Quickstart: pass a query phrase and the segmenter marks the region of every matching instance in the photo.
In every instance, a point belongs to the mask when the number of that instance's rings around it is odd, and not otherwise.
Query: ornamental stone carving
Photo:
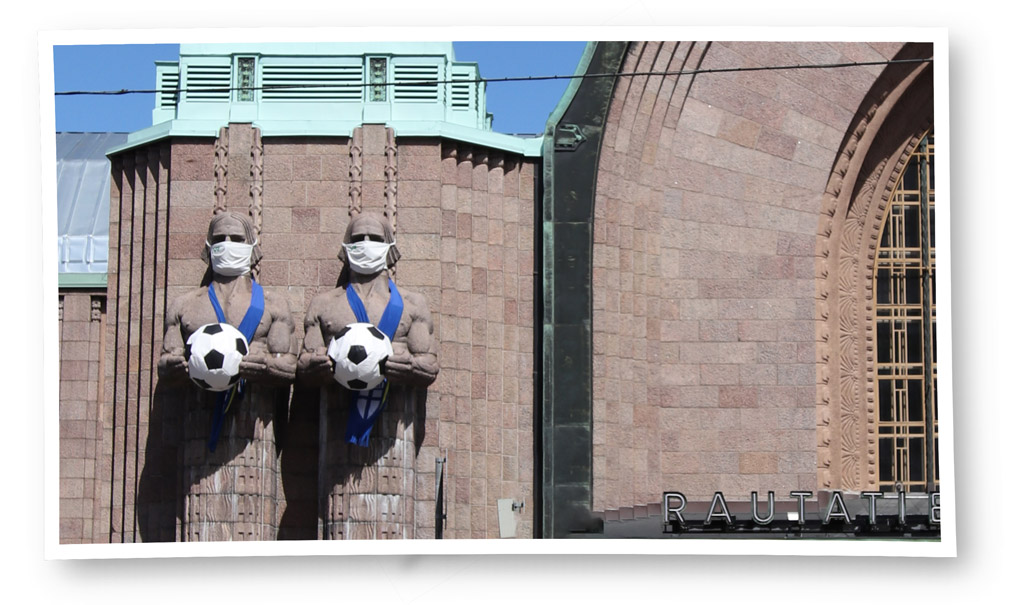
[[[932,81],[930,63],[893,64],[882,73],[859,112],[837,157],[823,200],[816,253],[817,361],[818,484],[821,489],[863,490],[876,488],[877,438],[875,427],[874,270],[875,251],[888,200],[912,149],[931,126]],[[921,58],[930,52],[930,45],[908,45],[904,52],[907,58]]]

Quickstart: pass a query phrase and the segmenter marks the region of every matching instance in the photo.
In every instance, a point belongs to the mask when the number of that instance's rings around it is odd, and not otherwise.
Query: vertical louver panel
[[[470,107],[470,83],[453,83],[452,88],[452,101],[451,105],[454,110],[468,110]]]
[[[222,101],[226,102],[230,100],[231,74],[231,67],[229,63],[224,65],[188,65],[186,73],[186,99],[190,101]]]
[[[159,73],[158,88],[160,91],[158,99],[158,107],[172,109],[177,105],[178,97],[178,92],[179,74],[175,71],[163,71]]]
[[[407,65],[395,64],[394,69],[394,101],[415,102],[437,102],[439,98],[439,65]]]
[[[362,65],[289,65],[276,64],[262,66],[262,99],[266,101],[345,101],[360,102],[363,97],[362,74]]]
[[[453,110],[466,111],[472,107],[472,88],[476,84],[469,81],[474,78],[473,70],[469,68],[463,68],[457,67],[452,70],[451,101],[450,105]],[[463,82],[459,80],[468,80]]]

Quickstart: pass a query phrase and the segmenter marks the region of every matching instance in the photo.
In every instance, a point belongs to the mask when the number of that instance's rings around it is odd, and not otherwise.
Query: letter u
[[[751,494],[751,511],[754,522],[758,525],[763,526],[768,525],[773,521],[775,509],[775,502],[774,491],[768,491],[768,516],[763,518],[759,516],[758,507],[757,492],[753,491]]]

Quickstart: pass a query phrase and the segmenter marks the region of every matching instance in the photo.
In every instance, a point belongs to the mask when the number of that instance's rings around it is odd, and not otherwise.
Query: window
[[[937,491],[939,433],[936,383],[937,369],[935,311],[932,301],[935,287],[934,254],[934,137],[929,132],[915,148],[890,198],[882,228],[875,268],[876,326],[878,358],[876,367],[878,403],[877,408],[879,488],[883,491],[903,490],[909,492]]]
[[[255,100],[254,88],[255,86],[255,57],[237,57],[236,94],[236,100],[242,102],[251,102]]]
[[[368,101],[373,102],[383,102],[387,101],[386,83],[387,81],[387,59],[380,57],[371,57],[369,60],[369,90]]]

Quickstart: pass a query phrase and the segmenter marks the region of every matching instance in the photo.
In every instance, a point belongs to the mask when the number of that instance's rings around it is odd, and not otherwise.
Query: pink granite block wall
[[[692,499],[709,499],[717,490],[729,497],[749,497],[749,491],[816,489],[814,249],[824,188],[842,138],[863,98],[882,69],[877,65],[842,70],[800,70],[631,77],[617,81],[601,152],[594,222],[594,508],[599,510],[655,503],[664,490],[681,490]],[[647,42],[630,45],[623,71],[671,71],[891,58],[899,45],[805,43]]]
[[[97,446],[93,475],[98,486],[97,503],[91,512],[94,531],[90,541],[139,541],[146,522],[135,515],[142,509],[147,520],[150,508],[137,506],[136,498],[141,470],[145,465],[149,451],[147,444],[156,380],[155,371],[160,349],[170,256],[168,216],[171,148],[168,143],[159,143],[126,152],[112,160],[113,187],[111,192],[110,267],[107,292],[100,302],[106,310],[102,336],[97,336],[97,357],[103,360],[102,380],[97,419]]]
[[[436,307],[435,330],[440,346],[441,374],[428,399],[428,436],[417,477],[422,486],[432,483],[434,457],[447,458],[448,538],[497,538],[497,499],[508,498],[527,503],[527,511],[517,517],[517,537],[532,537],[533,427],[533,305],[534,161],[495,150],[447,142],[433,148],[442,161],[428,175],[439,177],[436,202],[436,247],[431,239],[431,251],[436,254],[437,278],[427,272],[420,287]],[[400,246],[404,246],[407,216],[399,211]],[[428,512],[433,498],[420,500],[421,509]],[[433,485],[419,493],[421,497],[433,492]],[[406,182],[400,180],[399,199]],[[400,269],[400,277],[407,279],[406,269]],[[429,434],[436,422],[436,436]],[[404,175],[400,159],[399,179]],[[401,159],[407,148],[399,147]]]
[[[102,435],[100,428],[101,398],[104,389],[102,348],[106,317],[104,295],[99,291],[64,290],[59,301],[60,350],[59,471],[60,475],[59,534],[61,543],[93,543],[100,533],[96,523],[96,513],[101,503],[101,482],[97,476]]]
[[[265,257],[261,263],[260,282],[270,291],[276,292],[287,300],[296,326],[296,352],[302,339],[305,314],[309,303],[315,294],[335,288],[341,266],[337,257],[348,220],[350,139],[342,137],[268,137],[263,139],[263,217],[259,240]],[[299,384],[293,391],[288,408],[285,430],[285,443],[281,455],[280,539],[317,539],[318,391],[303,389]]]

